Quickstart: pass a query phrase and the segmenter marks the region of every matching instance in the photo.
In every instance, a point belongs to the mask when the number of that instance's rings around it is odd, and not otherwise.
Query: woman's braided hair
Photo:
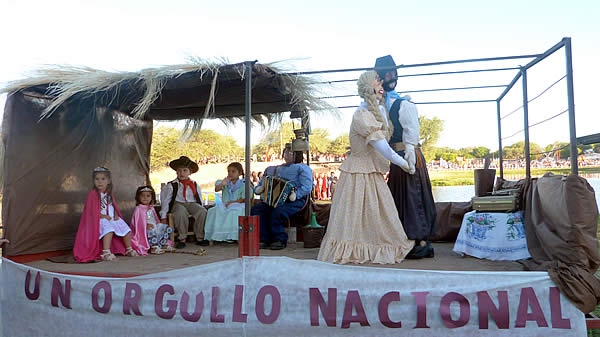
[[[367,71],[360,76],[357,83],[359,96],[364,99],[367,104],[368,110],[372,113],[376,120],[382,124],[382,129],[388,140],[392,136],[393,130],[393,126],[389,119],[386,121],[382,115],[379,108],[379,103],[374,89],[372,84],[375,80],[379,80],[377,73],[374,71]],[[386,113],[386,116],[389,115],[384,103],[383,105]]]

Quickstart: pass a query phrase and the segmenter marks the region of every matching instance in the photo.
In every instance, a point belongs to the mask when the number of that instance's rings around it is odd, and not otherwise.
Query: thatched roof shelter
[[[231,64],[222,64],[191,59],[192,63],[144,69],[138,72],[119,72],[113,73],[84,67],[64,66],[56,66],[38,70],[36,76],[13,82],[0,89],[0,93],[13,93],[17,91],[31,91],[50,98],[52,102],[43,112],[42,117],[49,116],[64,103],[74,99],[93,100],[96,106],[102,106],[126,113],[140,119],[168,120],[216,118],[228,121],[244,117],[245,107],[245,63]],[[306,77],[285,74],[278,71],[275,65],[267,65],[256,63],[253,65],[252,84],[252,117],[260,122],[274,114],[290,111],[318,110],[331,107],[315,97],[315,82]]]
[[[9,256],[72,249],[86,195],[92,187],[91,172],[94,167],[103,166],[111,169],[115,196],[125,219],[129,220],[135,206],[134,195],[136,187],[149,183],[149,168],[152,137],[152,120],[187,120],[187,131],[197,131],[205,118],[220,119],[226,123],[244,119],[248,63],[222,64],[194,60],[189,64],[115,73],[81,67],[51,67],[38,71],[36,76],[10,83],[0,90],[9,94],[6,102],[2,132],[5,152],[4,167],[2,222],[5,236],[12,242],[2,253]],[[280,120],[282,113],[288,111],[306,111],[327,108],[327,104],[314,97],[315,83],[306,77],[281,73],[274,66],[252,63],[251,118],[262,124]]]

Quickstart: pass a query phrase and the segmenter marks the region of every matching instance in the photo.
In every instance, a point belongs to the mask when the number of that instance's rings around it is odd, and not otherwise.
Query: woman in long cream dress
[[[406,161],[390,148],[387,142],[392,132],[392,127],[384,107],[379,104],[383,94],[382,83],[375,71],[369,71],[362,74],[358,81],[358,93],[364,100],[354,114],[349,134],[351,149],[351,153],[339,168],[341,172],[333,199],[327,231],[321,245],[318,260],[334,263],[367,263],[394,264],[402,261],[414,245],[414,241],[408,240],[401,223],[390,191],[384,179],[384,175],[389,168],[389,161],[408,171],[409,167]]]

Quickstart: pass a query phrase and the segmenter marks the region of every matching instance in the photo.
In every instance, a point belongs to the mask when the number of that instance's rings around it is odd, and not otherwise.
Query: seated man
[[[198,165],[187,157],[183,156],[178,159],[170,162],[169,166],[176,171],[177,179],[167,183],[161,191],[161,209],[160,213],[161,223],[168,223],[167,218],[167,213],[172,213],[173,217],[174,225],[178,232],[178,241],[175,246],[177,249],[184,248],[189,226],[189,214],[194,218],[194,231],[198,245],[206,246],[210,243],[204,239],[204,228],[207,211],[202,205],[201,191],[196,182],[188,178],[191,174],[197,172],[199,169]]]
[[[260,248],[265,248],[269,246],[273,250],[278,250],[286,247],[288,238],[284,228],[286,220],[301,210],[305,205],[313,186],[313,177],[311,168],[307,165],[302,163],[302,152],[293,152],[291,149],[291,144],[286,144],[286,148],[283,152],[284,164],[277,166],[270,166],[265,170],[264,175],[276,176],[289,180],[294,183],[296,187],[294,199],[293,193],[288,200],[281,206],[274,208],[263,202],[251,208],[251,215],[258,215],[260,224]],[[259,195],[264,188],[262,185],[264,179],[260,179],[255,191]]]

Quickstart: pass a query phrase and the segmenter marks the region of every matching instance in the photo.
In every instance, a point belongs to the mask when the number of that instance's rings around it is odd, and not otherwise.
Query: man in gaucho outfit
[[[429,241],[429,237],[434,235],[437,215],[425,159],[419,146],[420,134],[420,129],[418,112],[415,104],[410,101],[410,96],[401,97],[395,90],[397,83],[397,77],[396,64],[391,56],[387,55],[376,59],[375,70],[383,81],[386,107],[389,112],[389,117],[394,127],[394,131],[390,141],[390,146],[409,163],[409,174],[392,163],[390,167],[388,185],[394,198],[401,222],[409,239],[415,240],[415,247],[406,257],[415,259],[434,256],[434,250]]]

